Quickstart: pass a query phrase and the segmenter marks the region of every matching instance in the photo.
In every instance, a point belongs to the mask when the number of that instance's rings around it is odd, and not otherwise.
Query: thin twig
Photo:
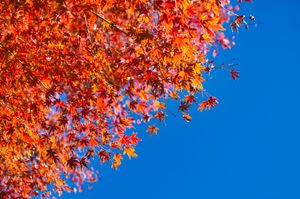
[[[90,32],[89,29],[87,19],[85,14],[84,12],[84,17],[86,28],[87,33],[88,37],[88,38],[90,41],[91,42]]]
[[[89,11],[98,17],[102,20],[109,24],[111,26],[122,32],[127,35],[128,33],[122,29],[117,26],[117,25],[110,21],[105,18],[99,14],[91,10]]]

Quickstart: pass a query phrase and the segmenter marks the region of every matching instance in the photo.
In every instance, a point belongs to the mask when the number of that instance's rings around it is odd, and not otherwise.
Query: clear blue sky
[[[234,57],[239,64],[240,78],[235,82],[223,71],[215,72],[205,84],[208,91],[219,98],[220,104],[213,111],[201,112],[193,111],[193,121],[189,123],[184,122],[181,118],[167,117],[166,126],[162,125],[158,136],[149,137],[147,133],[139,132],[144,141],[137,147],[138,159],[124,161],[121,167],[116,172],[106,166],[102,169],[101,180],[94,185],[92,190],[85,189],[83,193],[73,194],[65,194],[61,199],[81,199],[85,198],[134,199],[229,199],[300,199],[300,193],[300,100],[300,57],[299,44],[300,30],[299,13],[300,1],[294,0],[281,1],[261,0],[254,0],[254,3],[246,5],[245,13],[253,13],[259,22],[259,26],[248,31],[241,31],[236,40],[236,46],[230,51],[221,51],[217,61],[221,63]]]

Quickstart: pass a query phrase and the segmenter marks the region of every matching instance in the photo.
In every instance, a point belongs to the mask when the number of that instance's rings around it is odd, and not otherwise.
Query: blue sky
[[[192,112],[193,118],[192,123],[186,123],[180,118],[168,117],[165,125],[160,126],[159,135],[150,137],[147,133],[139,132],[143,139],[136,150],[139,155],[137,159],[125,160],[120,168],[116,171],[109,169],[109,165],[102,167],[101,180],[93,185],[92,191],[85,189],[83,193],[73,194],[65,194],[62,199],[104,198],[115,199],[163,199],[167,198],[178,199],[188,198],[193,199],[277,199],[285,198],[294,199],[300,199],[300,107],[300,85],[298,80],[300,73],[300,63],[299,38],[300,34],[299,11],[300,1],[294,0],[283,1],[255,0],[253,4],[246,4],[242,12],[255,14],[259,26],[248,31],[241,31],[236,38],[236,45],[231,51],[221,51],[216,61],[220,63],[234,58],[239,65],[240,77],[237,81],[233,81],[225,71],[215,72],[205,84],[207,90],[219,99],[220,104],[213,111],[199,112],[194,108]]]

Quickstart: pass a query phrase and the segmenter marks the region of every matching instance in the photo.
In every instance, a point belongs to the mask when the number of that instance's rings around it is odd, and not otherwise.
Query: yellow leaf
[[[203,86],[201,82],[205,81],[204,80],[204,79],[200,77],[201,78],[198,77],[196,77],[194,78],[192,83],[194,87],[199,89],[202,90],[203,88]]]
[[[165,103],[161,102],[157,101],[159,100],[154,100],[153,102],[154,110],[163,109],[167,108],[166,107]]]
[[[204,66],[199,65],[201,64],[196,64],[194,68],[194,73],[199,74],[204,70],[205,70],[206,67]]]
[[[133,158],[137,157],[137,153],[136,155],[135,150],[131,145],[130,147],[126,147],[124,150],[124,154],[126,154],[127,155],[130,160],[132,156],[133,157],[135,157]]]
[[[112,165],[112,168],[116,169],[117,167],[121,165],[121,161],[123,158],[121,154],[119,153],[118,153],[114,155],[113,158],[114,161]]]

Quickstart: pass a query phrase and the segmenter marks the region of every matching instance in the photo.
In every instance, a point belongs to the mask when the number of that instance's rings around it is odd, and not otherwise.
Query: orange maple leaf
[[[160,129],[155,126],[151,125],[149,125],[148,129],[146,131],[150,133],[150,137],[151,136],[154,134],[158,135],[157,134],[157,131]]]
[[[133,157],[135,157],[133,158],[137,157],[137,154],[135,153],[135,149],[131,146],[127,147],[125,147],[124,151],[125,152],[123,153],[127,155],[130,160],[132,156]]]
[[[123,158],[121,154],[119,153],[115,154],[113,157],[113,161],[114,161],[112,165],[112,169],[113,168],[115,169],[121,165],[121,160],[123,160]]]

